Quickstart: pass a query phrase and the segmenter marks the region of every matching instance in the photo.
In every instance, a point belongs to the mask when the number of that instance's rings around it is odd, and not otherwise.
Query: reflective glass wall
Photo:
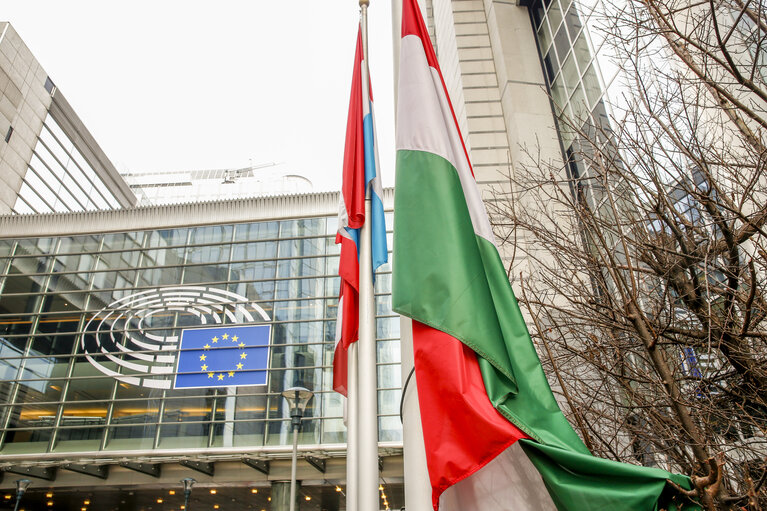
[[[332,365],[338,290],[338,248],[335,244],[336,218],[314,218],[81,236],[0,240],[0,454],[43,452],[290,445],[289,419],[281,390],[299,385],[315,391],[299,441],[307,445],[345,442],[341,397],[332,391]],[[238,387],[204,383],[190,388],[175,388],[180,339],[186,330],[212,327],[229,329],[260,324],[271,325],[266,384]],[[380,441],[400,441],[401,431],[398,413],[400,400],[399,321],[391,312],[391,267],[385,264],[376,276]],[[224,379],[233,375],[213,373],[212,380]]]

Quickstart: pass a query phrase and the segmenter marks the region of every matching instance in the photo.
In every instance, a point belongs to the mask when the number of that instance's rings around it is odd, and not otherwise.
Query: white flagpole
[[[380,510],[378,462],[377,376],[376,363],[376,337],[372,258],[371,217],[371,207],[370,190],[366,189],[365,211],[366,220],[361,230],[360,243],[359,314],[360,312],[358,351],[358,380],[359,384],[358,403],[359,420],[358,427],[359,452],[358,477],[358,511]],[[361,23],[364,64],[361,68],[362,76],[362,95],[363,105],[369,105],[369,86],[367,36],[367,8],[370,0],[359,0],[361,11]]]
[[[359,418],[358,399],[358,355],[357,342],[350,344],[347,354],[347,397],[346,401],[347,453],[346,468],[347,472],[345,497],[347,511],[358,511],[358,482],[359,460],[359,433],[358,422]]]
[[[407,388],[403,388],[402,405],[404,474],[405,483],[404,488],[405,506],[408,511],[432,511],[431,496],[431,489],[426,459],[417,390],[417,382],[414,374],[409,380]],[[402,0],[392,0],[392,30],[393,40],[395,120],[397,108],[402,15]],[[400,316],[401,370],[404,385],[414,367],[412,328],[412,322],[408,317]]]

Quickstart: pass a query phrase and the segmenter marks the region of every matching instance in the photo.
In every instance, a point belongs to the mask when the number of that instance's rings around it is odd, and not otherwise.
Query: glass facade
[[[536,0],[531,7],[533,26],[543,61],[544,72],[559,121],[560,131],[564,148],[568,150],[576,135],[570,125],[580,127],[591,117],[600,122],[607,123],[607,113],[603,99],[605,85],[590,32],[575,0]]]
[[[117,200],[74,144],[52,117],[48,114],[39,135],[12,212],[21,214],[116,209],[120,207]]]
[[[345,442],[342,398],[332,390],[332,364],[339,285],[335,218],[321,217],[76,236],[0,240],[0,454],[139,450],[291,445],[290,420],[280,391],[295,385],[314,390],[299,441],[304,444],[336,444]],[[174,388],[181,333],[188,328],[227,327],[263,324],[271,325],[266,385],[228,387]],[[391,267],[385,264],[376,276],[380,441],[401,441],[400,402],[399,321],[391,311]]]

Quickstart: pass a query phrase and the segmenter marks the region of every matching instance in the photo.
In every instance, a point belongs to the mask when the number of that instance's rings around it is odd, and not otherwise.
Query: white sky
[[[0,15],[14,27],[120,172],[238,168],[273,162],[280,163],[279,170],[304,175],[314,182],[315,190],[337,189],[340,185],[341,167],[359,8],[357,0],[215,0],[3,0]],[[375,98],[379,147],[384,187],[394,184],[394,141],[391,6],[387,0],[372,0],[370,10],[370,65]]]

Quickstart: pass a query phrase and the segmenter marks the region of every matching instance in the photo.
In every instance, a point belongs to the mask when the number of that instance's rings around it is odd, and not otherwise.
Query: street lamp
[[[296,477],[297,455],[298,433],[307,404],[313,396],[313,392],[303,387],[293,387],[283,391],[282,396],[287,400],[289,407],[292,420],[291,422],[293,431],[293,444],[291,474],[290,501],[290,511],[295,511],[296,491]]]
[[[184,511],[188,511],[189,507],[188,506],[189,499],[192,491],[192,487],[196,481],[195,479],[188,477],[181,480],[184,486]]]
[[[16,480],[16,503],[13,511],[18,511],[19,506],[20,502],[28,487],[31,485],[32,481],[26,478],[22,479]]]

